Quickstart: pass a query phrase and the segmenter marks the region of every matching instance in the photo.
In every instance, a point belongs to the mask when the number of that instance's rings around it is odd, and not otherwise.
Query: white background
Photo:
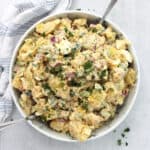
[[[42,135],[30,127],[27,123],[23,122],[13,126],[4,131],[0,133],[0,150],[60,150],[97,150],[150,150],[150,0],[117,0],[119,1],[108,18],[109,18],[121,27],[122,30],[126,32],[128,36],[133,43],[135,47],[140,63],[141,67],[141,81],[140,90],[135,104],[132,110],[125,121],[118,127],[116,133],[111,133],[97,140],[83,143],[66,143],[54,140],[46,137]],[[94,9],[101,14],[106,6],[109,0],[73,0],[72,9],[77,8]],[[129,126],[131,130],[127,135],[128,147],[124,146],[125,145],[119,146],[116,143],[116,142],[124,128]],[[0,19],[3,15],[3,11],[7,10],[7,6],[10,0],[0,0]],[[20,116],[16,109],[13,113],[13,118],[19,118]]]

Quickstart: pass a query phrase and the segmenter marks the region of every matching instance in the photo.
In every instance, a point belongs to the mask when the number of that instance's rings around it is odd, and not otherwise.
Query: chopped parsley
[[[68,33],[70,37],[73,37],[74,36],[72,32],[69,31]]]
[[[50,72],[56,75],[56,74],[60,73],[63,69],[62,70],[62,65],[61,64],[59,65],[54,66],[56,67],[51,68]]]
[[[119,139],[118,138],[117,143],[120,147],[122,145],[122,141],[123,140]]]
[[[84,67],[85,72],[89,72],[92,71],[93,67],[93,62],[89,60],[84,64],[83,68]]]
[[[49,84],[47,83],[45,83],[41,86],[46,90],[50,90]]]
[[[68,30],[69,29],[65,27],[64,30],[68,35],[69,37],[73,37],[74,36],[72,32]]]
[[[125,135],[123,132],[121,135],[124,139]]]
[[[121,138],[117,140],[117,143],[119,146],[123,144],[126,146],[128,146],[128,142],[124,139],[128,138],[126,137],[126,133],[130,131],[130,128],[128,127],[126,128],[125,128],[121,134]]]
[[[44,33],[43,31],[42,36],[45,37],[46,35],[45,31]]]
[[[93,33],[97,33],[95,32],[99,31],[95,28],[93,28],[92,31]]]
[[[125,142],[125,145],[128,146],[128,142]]]
[[[86,101],[82,103],[82,105],[83,109],[88,110],[88,103]]]
[[[67,83],[69,86],[73,86],[77,87],[81,86],[81,83],[79,82],[76,81],[78,80],[73,79],[72,80],[67,82]]]
[[[67,34],[68,30],[65,26],[64,30]]]
[[[41,116],[39,117],[42,122],[46,122],[47,120],[48,119],[44,116]]]
[[[88,111],[88,101],[86,100],[81,100],[80,98],[79,103],[79,105],[84,109],[87,111]]]
[[[70,95],[71,97],[75,96],[75,92],[71,89],[70,91]]]
[[[70,56],[73,57],[74,57],[76,52],[80,47],[80,46],[77,42],[75,45],[71,50]]]
[[[124,132],[130,132],[130,128],[128,127],[124,129]]]
[[[73,46],[72,51],[75,51],[79,49],[80,48],[80,44],[76,43],[74,47]]]
[[[106,77],[108,73],[107,69],[106,69],[101,72],[100,73],[100,79],[104,79],[104,77]]]

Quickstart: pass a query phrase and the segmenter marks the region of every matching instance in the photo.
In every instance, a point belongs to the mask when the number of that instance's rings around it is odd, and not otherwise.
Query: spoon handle
[[[102,24],[106,17],[114,6],[116,4],[117,0],[111,0],[103,15],[100,21],[101,25]]]

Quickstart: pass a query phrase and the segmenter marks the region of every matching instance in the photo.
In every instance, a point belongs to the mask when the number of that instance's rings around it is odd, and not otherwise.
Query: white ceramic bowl
[[[72,18],[83,17],[88,19],[89,20],[96,20],[100,18],[99,14],[91,13],[83,11],[64,11],[66,12],[57,13],[46,17],[42,19],[35,24],[27,30],[18,43],[14,51],[12,58],[10,69],[10,82],[13,99],[19,111],[24,118],[26,116],[19,104],[18,99],[18,94],[16,90],[12,87],[12,69],[14,65],[16,58],[18,50],[25,38],[32,32],[36,25],[37,24],[44,21],[51,20],[61,17],[67,17]],[[137,94],[139,85],[140,75],[139,67],[137,58],[134,50],[132,46],[130,49],[134,59],[134,67],[137,72],[137,79],[135,87],[131,90],[129,95],[126,100],[123,106],[118,114],[116,114],[115,118],[107,124],[101,128],[96,130],[95,134],[96,135],[88,139],[89,140],[95,139],[99,137],[101,137],[107,134],[113,130],[125,119],[132,107],[135,101]],[[69,136],[59,133],[56,132],[50,129],[41,123],[41,122],[35,120],[33,121],[28,121],[29,124],[38,131],[43,134],[49,137],[62,141],[73,142],[77,140],[72,140]],[[124,32],[117,26],[113,23],[112,22],[107,20],[107,23],[111,25],[116,31],[123,34],[125,38],[127,38],[128,39]]]

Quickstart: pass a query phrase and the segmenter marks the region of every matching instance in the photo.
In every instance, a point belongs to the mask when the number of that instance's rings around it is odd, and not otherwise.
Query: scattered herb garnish
[[[100,73],[100,78],[103,79],[107,74],[107,70],[106,69],[104,70]]]
[[[84,64],[83,68],[84,67],[85,72],[89,72],[92,71],[93,66],[93,62],[89,60]]]
[[[130,132],[130,128],[128,127],[124,129],[124,132]]]
[[[124,139],[125,135],[123,132],[121,135]]]
[[[68,30],[65,26],[64,30],[67,34],[68,32]]]
[[[45,31],[44,33],[43,31],[42,36],[45,37],[46,35]]]
[[[118,138],[117,143],[120,147],[122,145],[122,141],[123,140],[119,139]]]
[[[57,74],[61,72],[62,70],[62,66],[63,65],[59,64],[57,65],[52,68],[51,68],[50,72],[56,75]]]
[[[44,83],[43,85],[42,83],[42,87],[46,90],[50,90],[50,87],[48,83]]]
[[[74,57],[75,56],[75,52],[80,48],[80,46],[77,42],[76,45],[70,50],[72,50],[70,54],[71,57]]]
[[[65,27],[64,29],[66,33],[67,33],[69,37],[73,37],[74,36],[72,32],[68,30],[69,29]]]
[[[70,37],[73,37],[74,36],[72,32],[69,31],[68,33]]]
[[[79,82],[76,81],[78,80],[73,79],[72,80],[67,82],[67,83],[69,86],[73,86],[77,87],[81,86],[81,83]]]
[[[47,120],[45,116],[40,116],[40,120],[43,122],[47,122],[45,121]]]
[[[70,95],[71,97],[75,96],[75,92],[71,89],[70,91]]]
[[[121,134],[121,138],[123,139],[119,139],[118,138],[117,143],[119,146],[123,144],[126,146],[128,146],[128,142],[124,140],[127,138],[126,137],[126,133],[130,131],[130,128],[128,127],[126,128],[125,128]],[[116,130],[113,131],[116,132]]]
[[[128,142],[125,142],[125,145],[128,146]]]
[[[99,31],[95,28],[93,28],[92,31],[93,33],[97,33],[95,32]]]
[[[82,107],[84,108],[82,109],[88,110],[88,103],[87,102],[83,102]]]

